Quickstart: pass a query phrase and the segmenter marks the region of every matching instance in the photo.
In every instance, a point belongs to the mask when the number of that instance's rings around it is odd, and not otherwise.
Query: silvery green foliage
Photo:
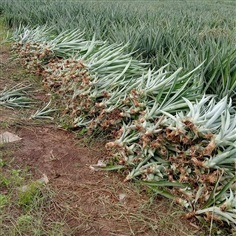
[[[38,110],[33,114],[32,114],[30,118],[33,119],[48,119],[53,120],[53,117],[51,116],[49,116],[57,110],[58,109],[54,109],[50,108],[51,103],[51,99],[45,106]]]
[[[33,102],[32,101],[31,99],[26,96],[27,94],[27,92],[31,86],[30,85],[26,86],[22,84],[18,84],[10,88],[6,88],[1,91],[0,92],[0,105],[5,106],[11,108],[16,108],[14,107],[21,108],[29,108]]]

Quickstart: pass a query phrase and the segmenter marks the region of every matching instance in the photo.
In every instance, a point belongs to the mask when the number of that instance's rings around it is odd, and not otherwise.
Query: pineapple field
[[[124,180],[138,182],[154,193],[170,199],[184,208],[188,219],[194,218],[201,219],[234,229],[236,225],[236,22],[235,14],[236,2],[232,0],[216,1],[183,0],[149,1],[104,1],[16,0],[0,0],[0,13],[4,23],[11,31],[7,40],[11,41],[12,49],[20,63],[31,72],[39,76],[44,88],[59,99],[60,116],[67,120],[67,128],[95,137],[105,135],[109,141],[105,145],[109,154],[102,165],[93,165],[96,170],[119,170],[125,175]],[[37,115],[46,118],[49,113],[58,107],[51,107],[49,102]],[[17,101],[9,97],[8,106],[13,102],[15,106],[25,106]]]

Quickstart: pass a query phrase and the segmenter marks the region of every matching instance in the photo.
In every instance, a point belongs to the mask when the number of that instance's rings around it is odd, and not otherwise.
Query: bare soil
[[[89,236],[94,235],[106,236],[113,235],[121,236],[136,235],[157,235],[161,236],[176,235],[201,235],[193,226],[192,227],[190,222],[181,217],[183,212],[173,204],[167,200],[162,198],[152,198],[150,194],[143,188],[132,183],[123,183],[124,176],[120,173],[114,172],[93,171],[89,166],[107,157],[104,141],[93,141],[93,143],[85,145],[83,138],[79,139],[74,133],[58,128],[55,124],[48,122],[34,122],[28,118],[31,112],[37,108],[26,110],[9,109],[0,106],[0,133],[4,131],[8,131],[18,135],[22,140],[16,143],[7,145],[7,148],[12,151],[11,158],[15,158],[12,164],[16,167],[22,169],[27,167],[29,171],[35,179],[41,178],[44,173],[49,179],[48,185],[54,194],[50,201],[52,205],[51,210],[45,212],[49,221],[55,221],[63,219],[68,227],[65,235]],[[10,55],[9,46],[2,46],[0,48],[0,89],[11,86],[20,82],[25,84],[32,83],[36,91],[33,96],[39,101],[45,102],[48,98],[45,91],[43,93],[35,80],[39,78],[32,79],[20,66],[16,61],[12,60]]]

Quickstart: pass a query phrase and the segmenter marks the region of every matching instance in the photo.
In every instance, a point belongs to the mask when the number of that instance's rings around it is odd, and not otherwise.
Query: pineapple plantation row
[[[62,10],[68,12],[60,18],[56,15],[60,13],[60,1],[50,1],[46,6],[45,1],[35,1],[41,8],[32,7],[30,0],[28,7],[21,2],[2,0],[6,23],[16,28],[12,36],[14,43],[13,49],[17,54],[22,65],[34,73],[41,75],[44,87],[56,93],[61,99],[65,114],[70,116],[73,127],[81,127],[92,133],[103,132],[110,135],[113,140],[105,145],[112,155],[106,167],[100,169],[123,169],[128,173],[124,181],[135,180],[147,186],[155,192],[175,201],[187,209],[187,218],[203,216],[208,220],[223,221],[234,227],[236,226],[236,114],[235,110],[236,62],[235,40],[232,36],[235,23],[232,17],[225,19],[219,17],[209,24],[214,14],[213,10],[204,18],[196,19],[196,11],[200,9],[205,13],[203,7],[197,7],[196,2],[191,1],[192,10],[158,22],[159,35],[148,32],[158,25],[149,26],[145,18],[149,19],[151,25],[168,10],[160,15],[150,9],[152,3],[147,4],[142,13],[137,9],[124,19],[122,14],[128,14],[122,7],[124,3],[112,8],[108,1],[106,8],[102,3],[69,2]],[[140,33],[138,25],[142,25],[147,31],[148,43],[152,44],[156,54],[151,55],[146,46],[142,48],[139,42],[132,42]],[[125,40],[118,36],[112,41],[109,35],[120,32],[130,39]],[[225,1],[224,6],[220,11],[226,12],[234,1]],[[94,35],[95,17],[101,32]],[[175,32],[173,23],[178,19],[182,20]],[[76,22],[66,30],[65,22],[72,22],[72,18]],[[152,35],[161,36],[160,40],[156,45]],[[15,11],[23,8],[31,14],[18,13]],[[204,7],[214,8],[209,0]],[[178,0],[177,9],[185,6]],[[159,9],[167,3],[160,2]],[[88,17],[88,22],[82,21],[83,17]],[[75,25],[81,20],[85,25]],[[130,21],[134,28],[129,28]],[[102,8],[106,14],[101,14]],[[50,26],[57,20],[57,24]],[[205,31],[206,35],[199,34]],[[115,24],[109,28],[110,23]],[[92,27],[86,26],[87,22]],[[160,63],[160,58],[165,58]]]
[[[79,1],[77,0],[64,2],[60,0],[0,0],[0,12],[4,12],[4,18],[7,25],[11,27],[16,27],[20,24],[35,26],[47,24],[49,27],[53,26],[56,34],[58,34],[67,30],[79,29],[83,32],[86,40],[91,40],[95,34],[97,40],[107,41],[110,45],[114,43],[121,44],[128,44],[125,49],[126,53],[132,53],[136,58],[145,62],[150,63],[151,68],[159,68],[167,64],[168,71],[173,72],[182,67],[183,69],[182,74],[186,73],[194,69],[204,61],[204,66],[200,68],[198,82],[202,87],[202,93],[217,94],[220,99],[229,94],[235,101],[236,75],[236,64],[235,29],[236,25],[235,12],[236,4],[234,0],[225,0],[221,1],[213,0],[202,1],[196,0],[180,1],[182,0],[148,1],[143,2],[137,1]]]

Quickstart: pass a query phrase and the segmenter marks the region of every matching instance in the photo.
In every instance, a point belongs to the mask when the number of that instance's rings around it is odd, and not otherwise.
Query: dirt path
[[[37,122],[27,119],[35,108],[28,110],[13,110],[6,108],[0,106],[0,132],[8,131],[18,135],[22,140],[13,144],[8,144],[6,148],[12,153],[3,158],[9,158],[9,155],[14,161],[10,163],[14,168],[23,169],[27,167],[33,178],[36,179],[41,178],[44,173],[49,179],[48,187],[54,192],[50,199],[51,204],[50,209],[45,209],[45,225],[49,222],[62,221],[64,222],[62,233],[57,235],[70,235],[87,236],[97,235],[104,236],[115,235],[119,236],[138,235],[158,235],[162,236],[175,235],[197,235],[195,229],[190,226],[189,222],[181,218],[182,212],[178,209],[170,202],[164,199],[160,198],[153,199],[145,190],[131,183],[122,183],[124,177],[120,174],[108,172],[94,171],[89,168],[90,164],[95,164],[107,155],[104,147],[104,143],[96,141],[85,148],[84,143],[81,139],[75,138],[75,134],[58,128],[55,124],[44,122]],[[16,62],[10,59],[9,47],[2,45],[0,48],[0,89],[22,82],[27,84],[32,82],[35,92],[32,97],[46,101],[48,96],[38,86],[37,78],[31,76],[24,71]]]

